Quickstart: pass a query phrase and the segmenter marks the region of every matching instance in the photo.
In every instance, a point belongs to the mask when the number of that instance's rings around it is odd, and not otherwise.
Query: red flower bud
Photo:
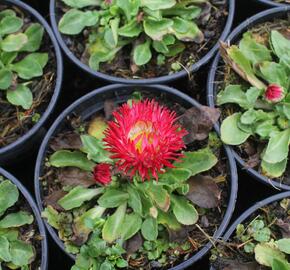
[[[267,88],[265,92],[265,99],[270,102],[277,102],[281,101],[284,97],[284,92],[282,87],[277,84],[270,84]]]
[[[100,163],[102,164],[98,164],[94,167],[94,171],[93,174],[96,182],[100,183],[101,184],[106,185],[110,183],[112,181],[110,167],[111,167],[110,165],[105,163]]]

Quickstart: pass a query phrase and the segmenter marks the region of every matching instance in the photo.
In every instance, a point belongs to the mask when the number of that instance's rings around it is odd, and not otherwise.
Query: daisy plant
[[[107,122],[98,117],[93,119],[88,129],[88,134],[80,134],[81,146],[78,150],[57,150],[49,157],[48,166],[60,168],[68,167],[80,170],[78,174],[78,179],[87,173],[92,174],[94,178],[94,183],[64,188],[65,193],[59,197],[55,207],[49,203],[43,214],[50,224],[58,230],[61,239],[65,241],[68,251],[77,253],[76,265],[72,269],[114,269],[128,266],[128,261],[124,257],[124,245],[132,240],[134,252],[145,252],[148,260],[160,259],[162,254],[170,248],[167,231],[171,234],[177,234],[184,229],[196,224],[199,218],[198,208],[196,208],[195,201],[190,195],[190,183],[197,174],[208,171],[217,163],[217,158],[209,146],[196,151],[186,151],[186,145],[184,141],[187,132],[179,122],[176,113],[161,105],[156,100],[131,100],[119,106],[112,114],[113,119]],[[72,175],[71,171],[66,173],[65,178]],[[73,226],[69,226],[68,220],[72,220]],[[212,179],[211,185],[217,186]],[[72,229],[74,237],[70,237]],[[87,182],[90,176],[85,176]],[[166,260],[162,263],[166,265]]]
[[[12,9],[5,9],[0,12],[0,94],[3,93],[10,104],[21,107],[26,110],[30,109],[33,103],[33,94],[30,87],[34,79],[43,75],[43,70],[48,61],[48,54],[46,53],[38,52],[41,46],[44,32],[44,28],[38,23],[25,23],[25,19],[21,17]]]
[[[159,63],[164,62],[165,58],[175,56],[182,52],[185,48],[185,43],[190,42],[200,43],[204,40],[204,36],[197,24],[197,20],[202,17],[208,18],[211,5],[208,0],[188,0],[184,1],[168,0],[108,0],[104,1],[94,0],[61,0],[67,7],[66,11],[60,20],[58,26],[60,32],[65,35],[78,35],[86,31],[85,54],[89,56],[89,66],[95,70],[99,70],[100,63],[109,62],[113,60],[117,55],[119,51],[129,46],[129,54],[132,53],[133,65],[142,66],[150,62],[152,58],[156,58]]]
[[[290,97],[289,93],[290,87],[290,41],[282,31],[272,30],[265,36],[260,36],[249,31],[244,34],[238,45],[234,45],[230,46],[223,43],[221,46],[221,54],[225,62],[245,81],[239,84],[230,84],[224,89],[217,94],[217,105],[232,104],[239,105],[235,112],[224,119],[221,126],[221,137],[223,142],[230,145],[241,145],[251,137],[267,145],[260,155],[262,172],[270,177],[281,177],[285,171],[287,165],[289,144],[290,140]]]

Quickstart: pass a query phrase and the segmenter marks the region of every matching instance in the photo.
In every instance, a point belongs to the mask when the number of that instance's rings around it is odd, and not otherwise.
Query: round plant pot
[[[37,22],[41,24],[44,28],[48,36],[53,47],[57,66],[56,69],[55,87],[53,93],[47,106],[38,122],[26,133],[15,141],[1,148],[0,149],[0,164],[5,165],[21,157],[23,153],[28,151],[35,146],[35,144],[39,139],[45,132],[44,124],[51,114],[56,104],[58,97],[60,93],[61,86],[63,73],[63,65],[61,51],[55,38],[53,32],[48,24],[44,18],[34,9],[21,1],[15,0],[4,0],[0,3],[9,6],[15,6],[22,10],[26,13],[30,15]]]
[[[289,6],[289,4],[285,3],[277,3],[271,0],[256,0],[256,2],[257,2],[263,5],[263,6],[272,7],[282,7]]]
[[[4,176],[5,178],[9,180],[15,185],[16,185],[19,191],[24,198],[27,202],[31,209],[41,237],[41,256],[40,260],[41,262],[39,270],[47,270],[48,268],[48,248],[47,237],[45,227],[41,217],[40,213],[36,204],[33,198],[29,192],[22,184],[19,180],[18,180],[12,175],[2,168],[0,166],[0,175]]]
[[[290,6],[286,7],[280,7],[267,10],[257,14],[251,17],[236,27],[225,41],[231,43],[229,44],[234,44],[241,39],[242,35],[250,28],[258,24],[274,18],[287,18],[287,14],[290,10]],[[218,53],[213,61],[207,81],[207,100],[208,106],[212,107],[216,107],[216,98],[218,85],[217,80],[217,73],[219,66],[223,63],[220,54]],[[238,164],[246,171],[252,176],[259,181],[265,184],[273,187],[279,189],[290,190],[290,186],[279,182],[280,181],[270,179],[262,175],[256,170],[247,166],[241,156],[233,149],[233,154]],[[219,133],[219,127],[217,124],[215,127]]]
[[[289,198],[290,196],[290,192],[288,191],[286,192],[280,193],[267,198],[263,200],[258,202],[251,207],[249,208],[236,219],[228,229],[222,238],[223,241],[227,241],[235,231],[238,225],[244,223],[253,213],[261,208],[274,202],[279,201],[285,198]],[[211,267],[210,270],[218,270],[217,268]]]
[[[196,71],[210,61],[210,60],[215,54],[218,49],[218,42],[198,61],[191,66],[189,70],[184,70],[168,75],[154,78],[142,79],[127,79],[119,77],[113,76],[100,72],[92,70],[90,67],[79,60],[68,47],[65,41],[65,36],[60,33],[58,29],[58,24],[60,17],[56,10],[56,0],[50,0],[50,18],[52,27],[56,37],[62,49],[69,59],[77,66],[81,69],[95,77],[113,83],[135,84],[136,85],[155,84],[168,83],[175,80],[188,76],[188,72],[192,73]],[[228,15],[224,29],[219,39],[225,39],[228,35],[231,29],[233,21],[235,8],[235,0],[227,0],[228,6]]]
[[[44,160],[51,137],[55,135],[64,125],[64,120],[69,115],[75,115],[80,116],[82,120],[88,119],[92,115],[103,108],[105,99],[112,99],[119,102],[125,102],[130,96],[130,94],[136,91],[145,91],[153,96],[158,95],[166,95],[166,97],[187,107],[200,107],[201,105],[191,98],[175,89],[166,86],[158,85],[147,86],[121,85],[116,84],[100,88],[82,97],[75,102],[64,111],[61,114],[56,120],[47,133],[43,141],[38,154],[35,170],[35,192],[38,206],[41,212],[43,209],[43,192],[39,180],[43,173]],[[237,172],[235,162],[229,147],[225,146],[224,148],[224,152],[227,162],[229,184],[228,197],[228,205],[224,215],[224,217],[219,227],[215,232],[214,239],[218,239],[225,230],[231,218],[236,202],[238,185],[237,178]],[[201,250],[187,260],[176,266],[170,269],[175,270],[187,267],[202,258],[211,248],[212,245],[209,241]],[[48,230],[54,240],[57,244],[67,255],[73,259],[76,257],[66,251],[63,243],[59,238],[56,230],[55,230],[45,221]]]

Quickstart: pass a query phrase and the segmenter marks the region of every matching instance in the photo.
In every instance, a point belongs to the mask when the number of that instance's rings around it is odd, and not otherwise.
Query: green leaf
[[[178,39],[182,41],[188,42],[192,42],[194,41],[198,43],[202,43],[201,42],[204,38],[203,34],[195,22],[186,20],[178,17],[177,17],[173,19],[174,24],[172,26],[172,32],[176,37]]]
[[[181,196],[177,196],[172,194],[171,197],[171,198],[173,205],[173,212],[175,216],[180,223],[184,225],[191,225],[195,224],[198,220],[198,213],[194,207],[188,200]]]
[[[136,65],[140,66],[144,65],[150,61],[152,56],[152,54],[150,48],[150,42],[151,41],[147,40],[142,44],[140,44],[135,47],[133,53],[133,58]]]
[[[75,187],[71,191],[58,201],[59,205],[66,210],[70,210],[81,206],[85,201],[89,201],[95,197],[103,192],[103,188],[98,188],[92,189],[86,188],[79,186]]]
[[[98,12],[96,11],[83,11],[75,9],[70,9],[69,11],[65,13],[63,17],[60,19],[59,24],[58,26],[61,33],[69,35],[76,35],[82,32],[82,31],[85,27],[92,26],[96,25],[98,21],[99,17]]]
[[[274,257],[271,265],[272,269],[273,270],[290,270],[290,265],[286,260],[282,260],[275,258]]]
[[[11,256],[9,248],[10,248],[9,242],[5,236],[0,236],[0,260],[5,261],[3,262],[8,262],[12,260]]]
[[[83,170],[88,171],[92,171],[95,165],[95,163],[87,159],[86,155],[78,151],[59,150],[52,154],[49,159],[50,164],[55,167],[76,167]]]
[[[89,160],[92,160],[98,163],[111,163],[112,161],[109,157],[109,152],[105,150],[104,149],[104,144],[102,140],[90,135],[80,135],[83,146],[81,150],[86,153]]]
[[[56,229],[60,229],[59,222],[59,214],[52,206],[48,205],[41,214],[42,217],[47,219],[47,220],[50,225]]]
[[[288,54],[289,56],[290,48],[290,43],[289,39],[285,38],[282,34],[275,30],[272,30],[271,32],[270,39],[271,45],[275,54],[280,58],[284,57],[283,56]]]
[[[283,252],[283,253],[290,254],[290,238],[284,238],[282,239],[281,239],[277,241],[274,242],[277,244],[279,250]]]
[[[147,217],[143,223],[141,228],[141,232],[144,238],[149,241],[154,241],[157,239],[158,235],[158,226],[157,221],[155,218],[151,217]]]
[[[126,214],[124,219],[121,231],[121,237],[123,240],[127,240],[134,236],[141,228],[142,222],[142,218],[137,213],[134,213],[130,214]]]
[[[15,265],[18,266],[24,266],[32,262],[33,259],[35,255],[32,245],[19,240],[17,240],[10,243],[11,262]]]
[[[222,123],[221,126],[221,137],[222,141],[226,144],[233,145],[237,145],[241,144],[246,141],[251,134],[243,131],[238,127],[238,122],[240,121],[241,113],[234,113],[226,118]]]
[[[20,106],[24,109],[27,110],[32,106],[33,102],[33,96],[31,91],[28,87],[23,84],[21,84],[17,86],[16,89],[9,89],[6,94],[6,97],[8,101],[12,104],[16,106]]]
[[[118,42],[118,31],[120,19],[118,18],[116,18],[110,21],[110,28],[109,28],[105,31],[104,38],[104,39],[106,43],[109,47],[110,48],[115,48],[117,46]]]
[[[98,200],[98,204],[103,207],[106,208],[115,208],[128,201],[129,195],[128,193],[115,188],[110,188],[110,187],[106,189],[104,193]]]
[[[167,17],[170,16],[177,16],[187,20],[193,20],[197,18],[201,13],[202,9],[200,7],[193,5],[188,5],[188,2],[184,1],[186,2],[181,2],[176,4],[172,7],[168,9],[162,10],[162,15]]]
[[[271,233],[270,229],[266,227],[261,229],[253,233],[253,237],[256,241],[261,242],[266,242],[270,241]]]
[[[0,71],[0,89],[2,90],[6,90],[11,85],[13,77],[13,73],[9,70],[5,68],[2,68]]]
[[[124,13],[128,21],[132,19],[130,18],[137,16],[139,10],[140,4],[140,0],[116,0],[116,4]]]
[[[204,148],[194,152],[183,152],[184,156],[181,160],[181,162],[177,162],[173,165],[177,168],[190,170],[191,172],[191,176],[193,176],[197,174],[202,172],[207,171],[217,164],[217,158],[209,148]]]
[[[17,187],[9,181],[7,180],[6,180],[0,183],[0,216],[10,207],[14,205],[18,200],[19,196],[19,193]]]
[[[5,35],[14,33],[20,30],[23,24],[23,20],[22,19],[15,16],[5,16],[0,22],[0,36],[4,36]]]
[[[286,169],[287,163],[287,159],[285,159],[280,162],[276,163],[267,163],[266,161],[262,160],[261,165],[263,173],[269,177],[273,178],[277,178],[281,176],[282,176]]]
[[[18,34],[11,34],[7,36],[0,42],[1,48],[3,51],[10,52],[18,51],[28,42],[28,38],[25,34],[21,33],[16,33]]]
[[[1,52],[0,58],[3,64],[6,65],[7,65],[13,62],[18,55],[18,53],[16,52]]]
[[[176,5],[176,1],[174,0],[166,0],[168,1],[160,0],[141,0],[141,5],[150,9],[150,10],[154,10],[167,9],[172,7]]]
[[[65,4],[73,8],[80,8],[80,9],[85,7],[92,6],[98,6],[102,4],[101,0],[62,0]]]
[[[265,46],[259,43],[253,38],[251,32],[247,32],[243,34],[243,37],[239,44],[239,47],[241,51],[253,64],[254,65],[261,62],[266,61],[271,61],[272,59],[270,50]]]
[[[108,62],[114,59],[116,55],[116,54],[121,48],[122,47],[118,47],[113,49],[112,48],[109,52],[107,48],[105,51],[97,51],[93,53],[90,57],[89,62],[89,66],[94,70],[99,70],[99,64],[102,62]]]
[[[145,33],[152,39],[154,40],[161,41],[163,37],[164,36],[169,33],[169,29],[172,25],[173,27],[173,21],[170,19],[155,20],[148,18],[144,20],[143,25]]]
[[[217,105],[222,105],[228,103],[233,103],[238,104],[241,108],[248,109],[253,108],[257,99],[261,92],[260,90],[254,87],[249,88],[246,93],[243,91],[241,85],[228,85],[225,89],[219,92],[217,96]]]
[[[1,11],[0,12],[0,20],[1,20],[5,17],[9,16],[16,17],[16,12],[12,9],[7,8]]]
[[[158,217],[157,219],[159,224],[161,224],[168,228],[168,229],[176,231],[181,229],[181,225],[178,221],[175,216],[172,212],[167,212],[167,213],[160,211],[158,213]]]
[[[155,182],[151,181],[145,184],[146,189],[146,193],[152,200],[156,205],[158,208],[165,212],[167,212],[170,206],[170,196],[167,191],[167,190],[162,187],[162,186],[155,184]]]
[[[277,63],[273,62],[264,62],[260,64],[259,65],[259,69],[264,79],[268,81],[271,85],[271,83],[275,83],[283,87],[285,88],[283,89],[288,89],[289,79],[289,75],[288,77],[286,71],[283,66]]]
[[[168,183],[171,184],[180,183],[185,181],[190,178],[191,175],[192,177],[192,171],[191,169],[183,168],[168,168],[165,173],[160,176],[160,182]],[[193,164],[190,165],[194,166]]]
[[[19,77],[26,80],[29,80],[35,77],[38,77],[43,75],[43,69],[47,63],[48,61],[48,54],[46,53],[32,53],[28,55],[25,58],[18,62],[12,65],[12,67],[13,71],[17,72]]]
[[[6,216],[1,220],[0,221],[0,227],[1,229],[5,228],[18,227],[28,224],[31,224],[33,221],[34,220],[33,215],[29,214],[28,212],[20,211],[18,212],[9,214]]]
[[[285,129],[287,130],[272,133],[269,141],[264,154],[263,155],[262,159],[268,163],[277,163],[282,161],[288,157],[288,153],[289,147],[288,148],[290,137],[290,129]]]
[[[125,204],[120,205],[117,209],[113,215],[109,216],[104,225],[102,231],[102,237],[106,242],[111,243],[117,239],[121,236],[123,222],[124,222],[127,206],[126,202]]]
[[[118,33],[120,36],[129,37],[135,37],[139,36],[139,35],[142,31],[142,27],[140,23],[138,23],[136,18],[135,18],[128,23],[118,29]]]
[[[44,28],[38,23],[33,23],[28,27],[24,33],[27,36],[28,40],[26,44],[21,48],[21,51],[32,52],[39,50],[43,36],[44,32]]]
[[[138,191],[135,189],[133,185],[128,185],[127,187],[127,191],[129,195],[128,204],[133,210],[134,212],[140,214],[138,215],[142,215],[142,203],[141,198]]]
[[[270,267],[272,265],[273,261],[273,259],[279,259],[283,261],[285,260],[285,255],[274,246],[273,244],[269,243],[264,243],[260,244],[257,244],[254,250],[255,254],[255,258],[258,263],[262,265]]]

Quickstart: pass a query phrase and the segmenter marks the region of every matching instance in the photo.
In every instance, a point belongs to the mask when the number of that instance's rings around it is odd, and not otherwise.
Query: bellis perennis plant
[[[62,168],[58,177],[60,179],[75,179],[79,183],[86,183],[64,189],[66,193],[56,202],[62,211],[58,213],[59,209],[49,204],[42,216],[47,218],[49,223],[59,231],[59,236],[65,243],[68,249],[78,253],[76,264],[77,269],[91,269],[92,265],[104,265],[100,268],[110,265],[110,269],[128,267],[128,261],[123,258],[122,254],[126,252],[122,247],[124,243],[133,240],[136,236],[142,244],[134,251],[136,256],[146,257],[149,261],[166,256],[168,250],[174,248],[174,244],[170,243],[169,236],[172,232],[178,234],[198,222],[199,214],[196,208],[195,204],[199,205],[192,194],[196,189],[190,189],[190,185],[200,180],[198,174],[209,170],[218,162],[209,145],[197,151],[187,151],[184,138],[187,133],[182,125],[178,122],[178,118],[175,112],[153,100],[146,99],[132,100],[120,105],[112,114],[112,119],[108,121],[101,117],[93,118],[90,122],[87,133],[81,132],[80,137],[81,145],[78,150],[61,149],[54,152],[49,159],[49,165],[55,168]],[[219,188],[212,178],[207,177],[205,181],[213,190],[208,196],[216,198],[214,203],[207,208],[216,208],[220,198]],[[73,212],[75,217],[73,221],[73,231],[67,232],[68,226],[65,222]],[[203,141],[207,136],[214,123],[209,120],[206,129],[203,121]],[[186,250],[190,253],[191,248],[186,236],[179,241],[189,244]],[[166,266],[168,262],[165,260],[162,264]],[[177,254],[173,261],[178,260]],[[158,251],[152,251],[159,246]],[[203,116],[202,120],[209,119]],[[95,253],[90,253],[91,248]],[[84,261],[89,264],[84,266]]]
[[[283,31],[272,30],[270,33],[267,33],[266,38],[250,32],[245,33],[238,46],[234,45],[230,46],[222,44],[221,49],[221,53],[224,59],[241,78],[245,80],[248,84],[229,85],[217,94],[217,104],[221,105],[229,103],[233,103],[239,105],[239,109],[233,114],[227,117],[223,122],[221,126],[221,135],[223,142],[232,145],[239,145],[245,142],[252,135],[256,140],[267,143],[266,147],[261,154],[261,166],[263,173],[270,177],[278,177],[282,176],[286,168],[288,157],[288,151],[290,139],[290,96],[289,92],[290,80],[290,41],[287,37],[283,35]]]
[[[193,0],[187,1],[165,0],[108,0],[110,1],[86,0],[61,0],[68,6],[67,10],[59,22],[59,30],[62,34],[69,35],[80,35],[85,29],[89,35],[85,45],[85,54],[89,56],[89,66],[95,70],[99,70],[100,63],[109,62],[115,58],[120,50],[122,50],[127,46],[132,55],[132,64],[142,66],[150,62],[153,57],[162,62],[167,57],[172,57],[177,55],[185,49],[185,42],[191,42],[200,43],[204,40],[204,36],[197,24],[197,20],[203,16],[203,20],[210,17],[211,3],[207,0]]]

